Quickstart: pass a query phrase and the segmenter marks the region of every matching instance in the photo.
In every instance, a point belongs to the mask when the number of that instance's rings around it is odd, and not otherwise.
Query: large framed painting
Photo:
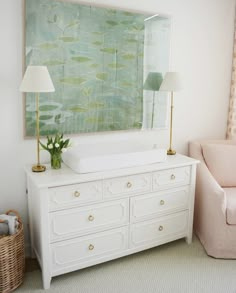
[[[25,14],[24,44],[25,66],[32,65],[46,65],[52,78],[56,91],[52,93],[40,93],[40,135],[54,134],[58,131],[65,134],[72,134],[124,130],[137,130],[143,128],[161,128],[166,126],[166,108],[167,100],[165,95],[152,88],[144,88],[144,82],[150,72],[157,72],[162,75],[168,70],[169,64],[170,30],[170,17],[146,14],[81,4],[77,2],[49,0],[25,0],[24,10]],[[35,136],[35,94],[27,93],[25,99],[25,136]]]

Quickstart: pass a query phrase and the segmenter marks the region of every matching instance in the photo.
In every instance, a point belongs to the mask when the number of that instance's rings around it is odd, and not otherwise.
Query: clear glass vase
[[[59,153],[54,153],[56,154],[51,154],[51,168],[54,169],[60,169],[61,167],[61,160],[62,162],[61,154]]]

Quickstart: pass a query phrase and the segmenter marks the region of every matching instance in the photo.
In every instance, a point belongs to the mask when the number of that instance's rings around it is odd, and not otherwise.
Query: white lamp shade
[[[179,73],[175,72],[167,72],[165,75],[164,79],[161,85],[159,90],[162,91],[177,91],[181,90],[182,86],[181,87],[181,82]]]
[[[54,92],[55,90],[54,86],[51,79],[50,75],[46,66],[28,66],[24,75],[22,82],[20,86],[20,91],[23,92],[36,92],[34,93],[41,92]]]

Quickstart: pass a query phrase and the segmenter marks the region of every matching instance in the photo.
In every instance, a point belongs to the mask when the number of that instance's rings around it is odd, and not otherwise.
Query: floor
[[[195,236],[192,245],[187,245],[183,239],[176,241],[139,253],[135,254],[102,264],[78,271],[55,277],[52,280],[50,289],[45,292],[49,293],[134,293],[213,293],[236,293],[236,260],[229,260],[215,259],[206,255],[205,251],[197,238]],[[24,282],[17,290],[18,293],[43,293],[42,285],[41,274],[36,261],[27,260],[27,269]]]

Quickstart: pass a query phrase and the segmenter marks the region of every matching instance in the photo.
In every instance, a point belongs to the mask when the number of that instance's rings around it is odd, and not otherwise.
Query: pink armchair
[[[211,141],[189,142],[189,155],[201,162],[197,168],[196,194],[195,201],[194,226],[194,231],[199,238],[208,255],[218,258],[229,258],[236,259],[236,141]]]

